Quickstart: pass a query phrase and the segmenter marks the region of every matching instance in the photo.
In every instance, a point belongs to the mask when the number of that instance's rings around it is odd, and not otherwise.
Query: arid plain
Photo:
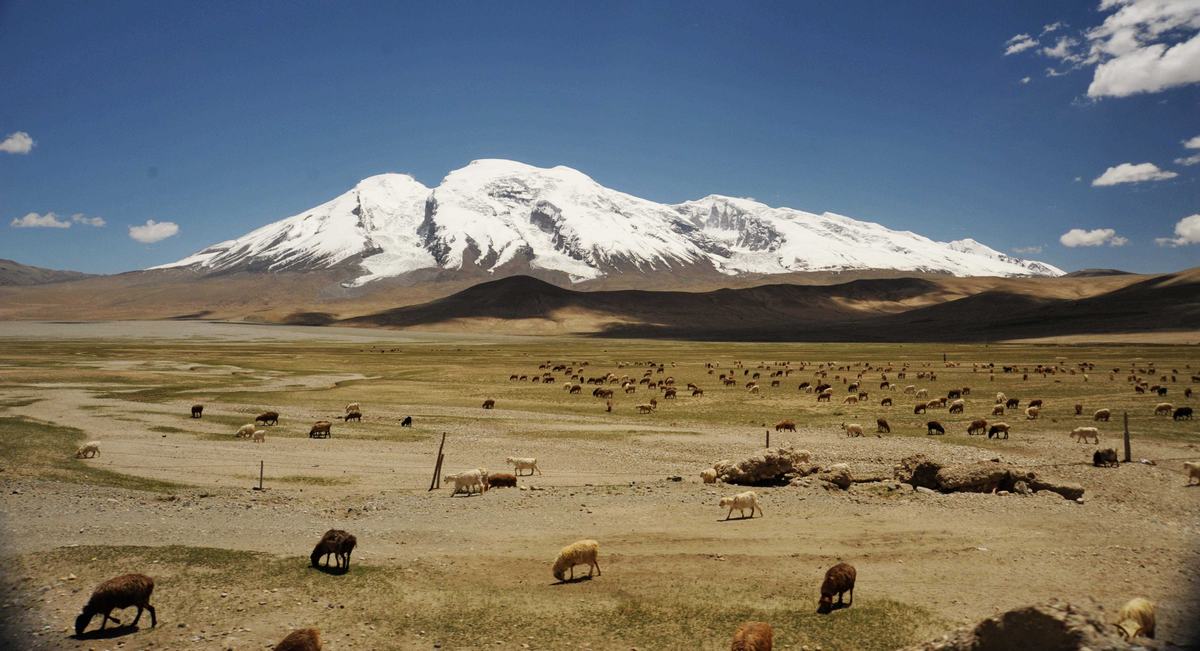
[[[1200,488],[1189,488],[1182,461],[1200,459],[1200,422],[1153,415],[1157,402],[1194,406],[1200,355],[1194,346],[1130,344],[1032,345],[762,344],[472,335],[176,322],[0,323],[0,468],[5,584],[0,618],[29,649],[263,649],[297,626],[319,626],[329,648],[719,649],[742,620],[771,621],[779,648],[896,649],[1001,610],[1048,600],[1094,601],[1111,612],[1139,594],[1158,602],[1159,640],[1193,640],[1200,585]],[[698,473],[720,459],[740,459],[763,449],[767,429],[773,445],[807,449],[815,464],[847,463],[856,482],[845,492],[820,485],[758,487],[765,517],[725,522],[717,500],[744,488],[702,483]],[[1044,491],[1036,495],[918,492],[891,479],[894,465],[917,452],[946,463],[998,459],[1086,488],[1081,504]],[[75,640],[71,622],[96,583],[127,571],[154,576],[158,626]],[[509,380],[511,375],[541,376],[547,363],[567,365],[586,377],[645,373],[704,388],[669,400],[640,384],[631,395],[617,389],[611,414],[586,383],[581,394],[569,394],[562,371],[553,384]],[[520,478],[521,487],[453,498],[445,485],[428,491],[443,432],[446,473],[478,467],[504,472],[506,456],[536,457],[544,474]],[[601,577],[556,585],[549,566],[562,546],[585,537],[600,541]],[[308,567],[311,546],[330,527],[351,531],[360,541],[347,575],[328,574]],[[818,616],[818,588],[825,569],[843,559],[859,569],[853,607]],[[964,414],[912,414],[914,396],[878,389],[882,366],[896,383],[921,387],[934,397],[969,386]],[[1098,425],[1101,447],[1121,448],[1121,415],[1128,412],[1134,462],[1108,469],[1091,466],[1092,446],[1067,437],[1074,426]],[[967,422],[990,414],[997,391],[1022,401],[1003,418],[1013,426],[1008,440],[966,435]],[[282,415],[261,443],[234,437],[234,430],[267,409]],[[824,364],[836,395],[830,404],[798,389]],[[840,404],[859,372],[868,397],[856,405]],[[1131,368],[1168,395],[1134,393]],[[334,421],[330,439],[307,438],[314,420]],[[362,404],[363,422],[336,421],[350,401]],[[80,461],[73,453],[85,441],[99,441],[101,455]],[[1038,420],[1026,420],[1022,408],[1032,398],[1045,401]],[[840,424],[862,423],[868,436],[847,439]],[[769,375],[786,361],[792,371],[772,388]],[[925,434],[931,418],[946,425],[945,437]],[[763,374],[758,395],[743,386],[756,371]],[[776,433],[771,424],[794,419],[798,431]],[[1093,424],[1091,413],[1111,408],[1113,421]],[[888,419],[892,433],[875,436],[875,419]],[[635,407],[654,397],[658,410],[640,415]],[[717,381],[726,372],[737,373],[734,387]],[[205,406],[201,420],[188,417],[196,402]],[[265,490],[256,491],[261,461]]]

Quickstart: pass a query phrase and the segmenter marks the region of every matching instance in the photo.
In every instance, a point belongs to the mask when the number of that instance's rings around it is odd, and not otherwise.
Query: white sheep
[[[916,391],[915,397],[920,398],[928,398],[928,390],[923,388]]]
[[[567,575],[569,569],[570,575],[569,579],[573,581],[573,566],[586,564],[590,567],[588,577],[592,577],[593,566],[597,575],[602,575],[598,561],[598,542],[594,540],[581,540],[565,547],[561,550],[552,568],[552,573],[556,580],[561,581],[568,580]]]
[[[265,441],[266,430],[255,430],[252,436],[254,442],[261,443]]]
[[[731,496],[721,498],[719,503],[720,507],[729,509],[725,520],[730,519],[733,510],[737,508],[741,517],[745,517],[744,510],[751,510],[750,518],[754,517],[755,509],[757,509],[760,516],[764,514],[758,502],[756,493],[753,491],[747,491]]]
[[[1095,443],[1098,444],[1098,428],[1094,427],[1077,427],[1070,432],[1070,438],[1074,439],[1080,442],[1087,442],[1089,438]]]
[[[91,441],[79,446],[75,455],[76,458],[91,458],[100,455],[100,443],[97,441]]]
[[[1196,484],[1200,484],[1200,462],[1184,462],[1184,467],[1189,476],[1189,480],[1188,485]]]
[[[1154,411],[1154,415],[1170,415],[1173,410],[1173,405],[1170,403],[1164,402],[1156,405]]]
[[[712,484],[717,482],[718,474],[714,468],[709,468],[702,471],[700,474],[703,483],[708,484]]]
[[[529,475],[533,475],[535,470],[539,475],[543,474],[538,466],[536,458],[527,458],[507,457],[506,460],[507,463],[514,466],[514,470],[518,476],[521,476],[523,470],[529,470]]]
[[[908,394],[913,394],[917,391],[915,385],[906,385],[903,390],[903,393]]]
[[[1002,392],[997,392],[995,399],[996,404],[1004,404],[1008,401],[1006,395]]]
[[[860,437],[864,436],[864,430],[860,424],[848,424],[842,423],[842,427],[845,432],[847,437]]]
[[[856,395],[849,395],[844,398],[843,404],[857,404],[859,400]]]
[[[1127,640],[1132,640],[1141,635],[1153,640],[1155,636],[1155,608],[1154,603],[1140,596],[1132,599],[1122,606],[1117,617],[1117,625],[1121,630]]]
[[[249,438],[253,436],[256,430],[256,424],[252,423],[248,423],[241,426],[237,431],[235,435],[238,438]]]
[[[486,473],[483,469],[476,469],[457,473],[459,474],[444,476],[443,483],[454,483],[454,489],[452,496],[464,491],[469,496],[476,490],[481,493],[484,492],[484,477]]]
[[[352,402],[347,404],[345,408],[345,413],[357,412],[361,412],[361,408],[359,402]]]
[[[1025,412],[1027,419],[1032,420],[1037,419],[1039,415],[1039,407],[1031,407],[1026,408]]]

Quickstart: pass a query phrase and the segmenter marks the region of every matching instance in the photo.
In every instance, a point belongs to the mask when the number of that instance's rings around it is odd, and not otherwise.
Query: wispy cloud
[[[44,214],[40,214],[35,212],[30,212],[20,218],[15,218],[10,222],[10,226],[16,228],[52,228],[65,229],[70,228],[71,222],[67,220],[62,220],[54,212],[48,212]]]
[[[1020,79],[1019,82],[1020,83],[1024,85],[1030,83],[1031,79],[1031,77],[1027,76]]]
[[[1039,254],[1043,252],[1044,247],[1040,245],[1030,245],[1032,246],[1020,247],[1016,247],[1012,249],[1014,253],[1021,255],[1030,255]]]
[[[102,217],[94,216],[87,216],[81,213],[76,213],[71,216],[71,221],[78,224],[94,227],[103,227],[106,225],[106,221]]]
[[[1115,229],[1107,228],[1088,230],[1076,228],[1068,231],[1060,236],[1059,240],[1062,245],[1069,248],[1084,247],[1096,247],[1106,245],[1114,247],[1122,246],[1128,243],[1128,239],[1117,235]]]
[[[1200,164],[1200,153],[1196,153],[1191,155],[1175,159],[1174,163],[1185,166],[1191,166]],[[1200,135],[1183,141],[1183,146],[1188,149],[1200,149]]]
[[[1160,246],[1168,246],[1175,247],[1196,244],[1200,244],[1200,214],[1194,214],[1183,218],[1176,223],[1174,230],[1176,237],[1172,238],[1156,238],[1155,242]]]
[[[0,141],[0,152],[21,155],[28,154],[36,144],[32,137],[27,132],[19,131],[8,135],[3,141]]]
[[[152,219],[148,219],[144,225],[129,226],[129,236],[136,241],[143,243],[154,243],[172,237],[178,233],[180,229],[176,223],[168,221],[158,222]]]
[[[1160,169],[1155,164],[1147,162],[1138,164],[1124,163],[1108,168],[1103,174],[1092,181],[1092,186],[1099,187],[1130,183],[1167,180],[1179,176],[1176,172]]]
[[[1058,21],[1043,26],[1041,34],[1043,35],[1051,33],[1060,29],[1066,26],[1066,22]]]
[[[1032,38],[1029,34],[1019,34],[1014,36],[1005,42],[1005,48],[1004,55],[1007,56],[1015,54],[1037,47],[1039,43],[1036,39]]]

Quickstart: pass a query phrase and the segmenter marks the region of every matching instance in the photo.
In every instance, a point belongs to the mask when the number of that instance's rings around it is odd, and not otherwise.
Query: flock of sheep
[[[744,389],[751,394],[761,394],[760,377],[769,372],[771,387],[780,387],[783,379],[795,373],[810,371],[814,380],[799,383],[799,392],[815,395],[817,402],[832,402],[834,381],[841,380],[848,392],[842,405],[863,405],[871,398],[862,387],[868,375],[877,375],[880,391],[910,395],[919,400],[913,408],[914,416],[945,408],[949,414],[966,414],[970,387],[954,387],[943,397],[930,399],[928,389],[909,384],[900,389],[894,380],[905,380],[912,371],[908,365],[860,365],[765,363],[753,370],[736,361],[732,369],[719,373],[718,382],[725,387],[738,385],[737,371],[746,379]],[[678,394],[675,380],[661,363],[618,364],[618,368],[645,366],[640,378],[615,372],[588,376],[586,361],[573,364],[544,363],[534,375],[512,374],[509,380],[553,385],[562,373],[566,392],[582,396],[584,385],[594,385],[592,396],[605,400],[606,411],[612,411],[615,386],[628,395],[641,388],[657,392],[665,400],[674,400]],[[101,630],[108,621],[120,622],[110,614],[115,609],[137,607],[136,625],[144,609],[150,612],[152,626],[156,625],[156,612],[149,602],[155,584],[149,576],[130,573],[107,581],[98,586],[76,620],[76,633],[81,635],[96,615],[102,615]],[[453,487],[451,495],[481,495],[491,488],[517,486],[517,477],[543,473],[535,457],[507,457],[512,473],[490,473],[482,467],[443,476],[443,484]],[[574,567],[587,565],[588,577],[601,576],[598,541],[582,539],[563,548],[553,562],[551,573],[558,582],[575,582]],[[838,563],[827,570],[821,585],[818,612],[825,613],[852,605],[857,569],[846,563]],[[317,568],[332,555],[337,571],[349,572],[350,556],[358,543],[354,535],[333,528],[324,534],[311,553],[311,566]],[[1134,598],[1120,610],[1117,626],[1130,639],[1140,636],[1154,638],[1155,623],[1154,604],[1143,598]],[[734,651],[770,651],[774,634],[769,622],[748,622],[736,629],[731,647]],[[742,518],[764,515],[756,492],[746,491],[719,499],[728,521],[736,509]],[[319,630],[310,628],[294,631],[274,648],[278,651],[313,651],[321,649]],[[1007,422],[971,419],[965,434],[1007,439],[1013,428]],[[270,410],[238,429],[235,436],[264,442],[266,432],[258,427],[279,424],[279,413]],[[1127,374],[1137,393],[1167,394],[1167,387],[1151,384],[1142,376],[1158,374],[1152,367],[1135,368]],[[1095,365],[1084,363],[1075,368],[1041,364],[1032,371],[1037,374],[1079,374],[1086,383]],[[1182,421],[1192,419],[1192,408],[1163,402],[1156,405],[1152,413]],[[989,416],[1003,416],[1007,410],[1020,409],[1020,400],[997,392]],[[1068,433],[1074,441],[1098,444],[1100,433],[1096,426],[1078,426]],[[1028,400],[1022,414],[1030,421],[1039,419],[1047,405],[1042,399]],[[1097,466],[1118,464],[1116,452],[1110,448],[1093,452],[1092,463]],[[332,422],[324,419],[313,424],[308,436],[320,439],[331,436]],[[76,457],[87,458],[99,455],[99,443],[92,440],[79,448]],[[935,419],[922,423],[927,435],[945,435],[946,427]],[[847,437],[861,437],[867,434],[860,423],[841,424]],[[347,404],[343,421],[363,419],[359,403]],[[1186,462],[1190,483],[1200,483],[1200,462]],[[635,406],[638,413],[652,413],[659,407],[657,397]],[[1112,410],[1103,407],[1091,413],[1094,422],[1109,422]],[[796,422],[787,418],[776,423],[775,430],[796,432]],[[883,416],[876,420],[876,434],[891,433],[891,425]],[[917,380],[937,381],[936,371],[915,370]],[[983,371],[994,381],[995,365],[975,364],[975,372]],[[704,483],[716,483],[716,472],[710,468],[700,473]],[[705,393],[694,383],[686,385],[692,396],[700,399]],[[1027,380],[1030,370],[1002,366],[1004,373],[1022,372]],[[887,394],[879,402],[881,408],[890,408],[895,401]],[[708,375],[718,375],[719,363],[705,364]],[[202,418],[204,405],[193,405],[192,418]],[[495,409],[495,399],[486,399],[481,408]],[[1074,415],[1083,415],[1083,404],[1074,404]],[[1121,370],[1113,368],[1109,380],[1114,380]],[[411,426],[412,418],[407,416],[401,426]],[[1190,399],[1190,387],[1183,394]]]

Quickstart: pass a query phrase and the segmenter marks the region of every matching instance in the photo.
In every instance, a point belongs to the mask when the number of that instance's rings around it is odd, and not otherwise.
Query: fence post
[[[264,463],[264,461],[260,459],[260,473],[258,485],[255,489],[260,491],[263,490]]]
[[[770,449],[770,431],[768,428],[766,431],[765,429],[766,435],[766,447]]]
[[[1127,463],[1131,462],[1131,453],[1130,434],[1128,420],[1128,413],[1124,411],[1124,461]]]
[[[427,492],[435,490],[437,487],[438,477],[439,477],[443,462],[443,451],[446,435],[444,431],[439,447],[433,475],[430,486]]]

